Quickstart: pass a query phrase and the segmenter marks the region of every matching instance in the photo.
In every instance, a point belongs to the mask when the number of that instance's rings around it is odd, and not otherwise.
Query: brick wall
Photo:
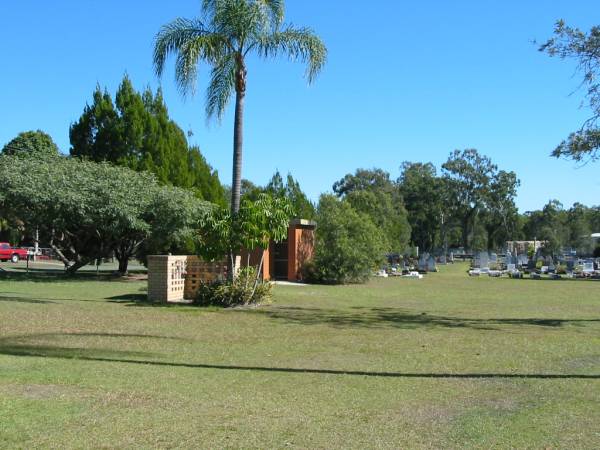
[[[196,256],[160,256],[148,256],[148,299],[152,302],[168,303],[194,299],[201,282],[211,282],[220,277],[225,277],[227,265],[225,261],[217,262],[206,262]]]

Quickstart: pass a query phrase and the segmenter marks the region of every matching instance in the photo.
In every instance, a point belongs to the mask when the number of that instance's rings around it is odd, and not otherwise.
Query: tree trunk
[[[71,276],[75,274],[79,269],[89,264],[91,260],[92,259],[82,259],[69,266],[66,270],[66,273]]]
[[[118,256],[117,258],[119,262],[118,269],[119,274],[123,276],[127,275],[129,258],[127,255],[125,255],[120,258]]]
[[[240,208],[241,190],[243,145],[243,117],[244,109],[245,91],[236,91],[236,100],[234,126],[233,162],[232,190],[231,205],[231,211],[233,215],[237,214]]]
[[[233,159],[231,202],[231,206],[232,220],[237,220],[237,213],[239,212],[241,197],[242,164],[243,148],[243,124],[244,104],[246,89],[246,77],[247,73],[242,54],[237,56],[236,87],[236,96],[234,126]],[[235,263],[237,255],[232,252],[229,256],[230,266],[228,271],[230,282],[238,271]]]

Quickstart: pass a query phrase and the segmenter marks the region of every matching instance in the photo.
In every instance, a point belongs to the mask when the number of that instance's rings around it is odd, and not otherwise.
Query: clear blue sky
[[[263,185],[277,168],[284,174],[290,170],[313,200],[329,189],[336,180],[359,167],[381,167],[397,178],[402,161],[430,161],[439,166],[453,149],[473,147],[490,156],[502,169],[515,170],[522,182],[517,203],[522,211],[539,208],[552,197],[568,206],[577,201],[590,205],[600,203],[599,163],[578,168],[574,163],[548,157],[553,148],[588,117],[589,111],[579,108],[583,93],[570,94],[579,86],[573,63],[552,59],[536,51],[533,40],[543,41],[551,35],[555,19],[564,18],[568,24],[586,29],[600,22],[598,0],[483,0],[429,1],[287,0],[287,21],[314,28],[326,42],[330,54],[328,64],[315,85],[309,87],[303,77],[303,67],[281,60],[276,62],[250,61],[243,176]],[[68,127],[78,118],[97,83],[114,93],[125,71],[138,88],[162,85],[170,114],[184,130],[193,129],[192,143],[198,143],[210,164],[218,170],[222,183],[231,183],[232,115],[228,114],[221,124],[207,124],[204,115],[204,90],[207,71],[201,71],[197,97],[184,102],[175,89],[171,69],[159,83],[152,71],[152,41],[160,26],[178,16],[192,17],[198,14],[200,0],[83,0],[0,2],[0,38],[3,63],[0,72],[0,146],[25,129],[41,129],[51,134],[63,152],[69,151]]]

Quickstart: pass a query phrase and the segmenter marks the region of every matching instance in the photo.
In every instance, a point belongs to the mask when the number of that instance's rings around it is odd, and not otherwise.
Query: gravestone
[[[436,262],[434,257],[430,255],[427,261],[427,271],[430,272],[436,272],[437,270]]]
[[[489,270],[489,254],[486,252],[480,252],[479,256],[480,262],[480,266],[483,270],[483,268],[488,268]]]
[[[555,265],[552,257],[548,256],[546,259],[545,264],[546,265],[548,269],[547,270],[548,273],[553,273],[556,271],[556,267]]]
[[[496,253],[491,253],[489,259],[490,263],[495,264],[499,263],[498,262],[498,257]]]
[[[527,255],[523,254],[519,254],[517,258],[517,264],[522,267],[522,266],[526,266],[528,262],[528,258]]]
[[[426,253],[422,253],[419,258],[418,266],[418,270],[421,272],[426,272],[427,270],[427,260],[428,254]]]

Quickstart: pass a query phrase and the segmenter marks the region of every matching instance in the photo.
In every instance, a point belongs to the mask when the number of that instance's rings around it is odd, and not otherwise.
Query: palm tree
[[[284,25],[284,0],[202,0],[203,19],[189,19],[179,18],[162,27],[155,39],[154,56],[154,65],[157,76],[162,75],[167,57],[172,54],[176,55],[175,79],[182,96],[195,92],[198,66],[201,60],[212,67],[211,78],[207,91],[206,113],[209,119],[215,116],[221,118],[232,95],[235,90],[235,109],[233,151],[233,170],[231,200],[231,212],[234,217],[239,210],[242,173],[243,121],[247,74],[246,57],[252,52],[263,58],[275,57],[283,54],[307,64],[306,76],[311,83],[323,67],[327,56],[327,49],[321,40],[309,28],[297,28],[291,25]]]

